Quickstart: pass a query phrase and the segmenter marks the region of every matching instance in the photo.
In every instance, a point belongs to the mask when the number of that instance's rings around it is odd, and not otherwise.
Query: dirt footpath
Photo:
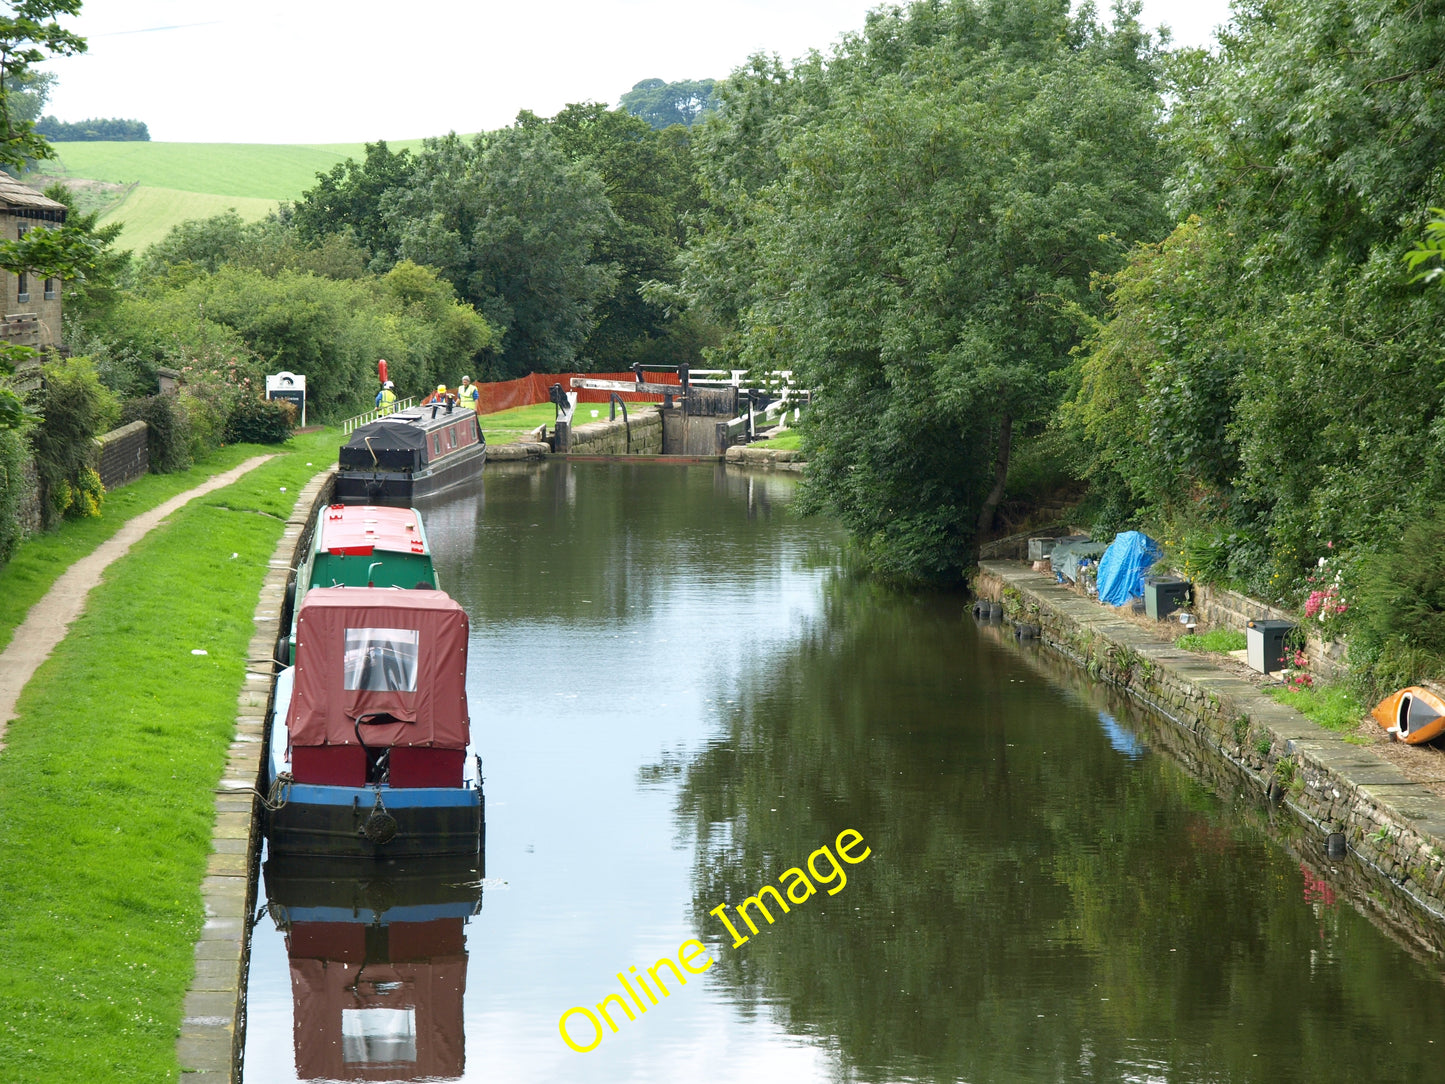
[[[132,545],[193,499],[229,485],[273,457],[256,456],[128,521],[117,533],[70,567],[57,579],[48,593],[31,608],[8,646],[0,654],[0,750],[4,750],[4,740],[9,721],[14,719],[18,699],[25,685],[63,639],[69,627],[83,611],[91,589],[98,584],[105,569],[128,552]]]

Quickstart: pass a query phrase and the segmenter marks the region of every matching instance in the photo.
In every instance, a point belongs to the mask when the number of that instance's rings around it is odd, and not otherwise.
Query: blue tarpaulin
[[[1120,533],[1107,548],[1099,562],[1097,576],[1098,597],[1103,602],[1116,606],[1124,605],[1132,598],[1144,596],[1144,573],[1162,556],[1162,549],[1157,543],[1140,532],[1130,531]]]

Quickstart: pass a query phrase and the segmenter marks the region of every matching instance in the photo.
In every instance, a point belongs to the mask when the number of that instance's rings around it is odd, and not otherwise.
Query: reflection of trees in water
[[[444,588],[461,602],[477,625],[536,621],[534,593],[512,589],[515,584],[547,585],[548,620],[588,625],[630,620],[652,609],[680,585],[692,586],[701,576],[717,586],[736,576],[764,576],[772,570],[763,554],[770,547],[796,547],[797,540],[780,530],[795,479],[778,477],[756,479],[722,468],[651,463],[550,463],[520,471],[490,469],[485,478],[485,500],[470,488],[421,510]],[[772,533],[759,535],[759,525],[771,525]]]
[[[789,653],[743,681],[724,733],[684,770],[678,816],[696,837],[694,922],[715,941],[716,972],[747,1014],[767,1008],[795,1033],[820,1037],[838,1050],[848,1079],[1118,1079],[1130,1073],[1184,1080],[1257,1080],[1272,1075],[1329,1080],[1407,1078],[1434,1065],[1427,1039],[1445,1020],[1440,991],[1353,914],[1304,906],[1298,870],[1177,768],[1156,758],[1133,760],[1112,749],[1093,709],[1042,684],[1016,657],[971,635],[961,602],[904,600],[840,578],[831,585],[827,618]],[[734,905],[848,827],[859,829],[874,852],[837,896],[815,896],[735,951],[709,910],[725,900]],[[1396,1008],[1419,1005],[1424,1031],[1403,1034]],[[1360,1030],[1394,1038],[1390,1049],[1340,1036]]]

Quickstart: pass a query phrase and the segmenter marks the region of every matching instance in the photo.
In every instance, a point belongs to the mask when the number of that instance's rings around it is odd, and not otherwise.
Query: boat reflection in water
[[[458,1078],[464,1073],[465,1047],[463,1012],[467,959],[464,927],[481,909],[482,885],[478,861],[338,862],[279,854],[269,857],[262,868],[269,913],[285,937],[293,998],[296,1077],[303,1080],[415,1081]]]

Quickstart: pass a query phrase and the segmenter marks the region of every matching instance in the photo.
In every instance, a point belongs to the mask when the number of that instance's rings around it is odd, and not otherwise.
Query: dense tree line
[[[716,91],[717,81],[712,79],[678,81],[670,83],[656,77],[640,81],[621,97],[620,104],[624,110],[644,120],[654,129],[665,129],[674,125],[690,127],[717,109],[718,102]]]
[[[418,153],[393,152],[383,143],[368,145],[363,162],[348,160],[319,178],[293,210],[298,236],[308,245],[339,237],[350,238],[365,254],[368,268],[379,273],[406,259],[434,268],[499,331],[500,339],[474,366],[489,380],[578,367],[618,371],[636,362],[699,361],[712,329],[695,315],[676,314],[643,287],[676,282],[684,219],[700,201],[688,137],[682,130],[658,132],[630,114],[588,103],[573,105],[548,120],[524,111],[512,127],[466,139],[453,135],[427,141]]]
[[[960,582],[1003,494],[1013,445],[1046,427],[1058,399],[1056,376],[1067,367],[1081,317],[1101,310],[1089,277],[1118,267],[1129,244],[1155,237],[1165,228],[1158,63],[1150,42],[1126,10],[1107,28],[1085,7],[1073,16],[1066,0],[959,1],[880,11],[826,58],[817,54],[790,68],[760,56],[720,87],[720,112],[698,135],[698,157],[708,211],[688,253],[687,290],[727,321],[731,334],[719,353],[735,363],[769,369],[796,369],[815,394],[808,488],[813,501],[847,523],[875,571],[907,582]]]
[[[795,370],[817,398],[807,427],[807,502],[842,519],[874,572],[908,584],[959,585],[997,514],[1059,485],[1089,491],[1081,515],[1102,528],[1145,526],[1194,574],[1297,603],[1325,555],[1351,605],[1327,611],[1333,625],[1351,625],[1367,668],[1387,658],[1414,672],[1445,667],[1445,554],[1434,555],[1445,519],[1432,500],[1445,478],[1437,331],[1445,290],[1413,281],[1404,259],[1440,197],[1442,5],[1242,0],[1216,51],[1165,50],[1137,25],[1137,4],[1119,4],[1108,22],[1066,0],[924,0],[872,13],[861,30],[791,65],[758,55],[720,83],[639,82],[616,111],[586,102],[467,139],[451,135],[399,153],[378,142],[322,176],[297,204],[252,227],[231,216],[186,225],[124,269],[90,275],[76,295],[77,331],[109,385],[133,393],[163,364],[224,357],[308,370],[323,415],[367,402],[372,355],[384,352],[418,386],[467,371],[486,380],[567,368],[620,369],[640,360]],[[18,104],[45,91],[25,66],[6,74],[17,100],[5,162],[47,153]],[[94,267],[98,254],[42,232],[39,255],[0,245],[0,265]]]
[[[1197,53],[1178,58],[1176,110],[1167,136],[1177,158],[1170,182],[1177,229],[1132,253],[1128,266],[1107,282],[1112,317],[1091,334],[1076,371],[1078,386],[1063,419],[1080,441],[1101,519],[1116,523],[1140,519],[1168,535],[1193,573],[1287,603],[1334,590],[1339,603],[1312,604],[1327,631],[1349,630],[1355,663],[1382,682],[1416,678],[1445,665],[1445,584],[1437,497],[1445,480],[1445,397],[1439,373],[1439,329],[1445,296],[1412,280],[1403,258],[1423,229],[1426,207],[1440,202],[1445,96],[1440,60],[1445,34],[1441,5],[1246,0],[1216,55]]]
[[[146,123],[138,120],[119,118],[90,118],[77,122],[65,122],[47,114],[36,122],[35,129],[38,134],[53,142],[108,141],[149,141],[151,137]]]

